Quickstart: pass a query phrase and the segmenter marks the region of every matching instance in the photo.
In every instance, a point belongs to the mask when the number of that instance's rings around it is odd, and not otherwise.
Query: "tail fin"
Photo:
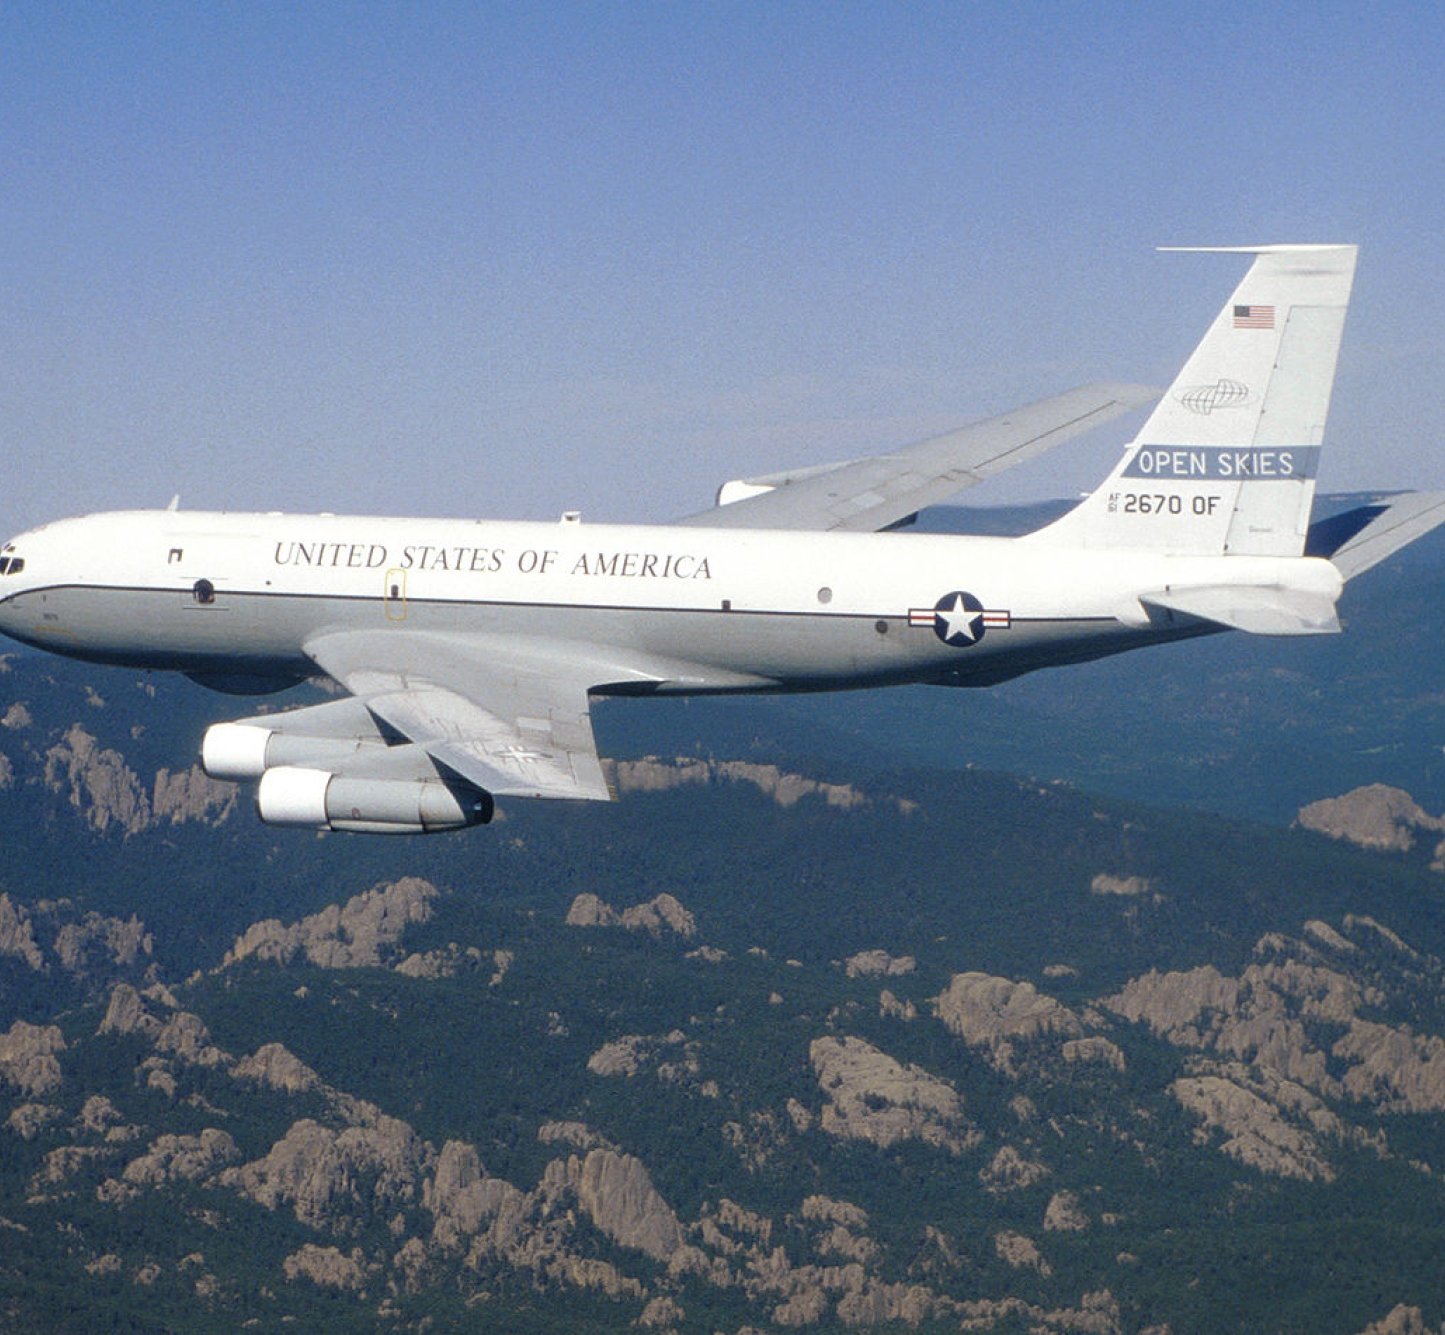
[[[1178,554],[1300,555],[1304,551],[1320,450],[1356,258],[1356,246],[1280,245],[1218,249],[1255,256],[1253,264],[1110,477],[1075,509],[1033,537],[1054,544],[1161,551]]]

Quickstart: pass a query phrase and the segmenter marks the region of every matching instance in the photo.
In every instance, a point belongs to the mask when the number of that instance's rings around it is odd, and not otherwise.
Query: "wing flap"
[[[814,530],[879,531],[898,524],[925,506],[939,502],[1158,397],[1158,390],[1136,385],[1090,384],[879,457],[729,483],[721,494],[755,493],[676,522],[690,526]]]
[[[391,632],[339,632],[317,637],[305,645],[307,654],[382,719],[462,777],[495,795],[606,800],[611,798],[591,733],[589,691],[596,673],[592,663],[569,664],[564,646],[517,645],[491,639]]]

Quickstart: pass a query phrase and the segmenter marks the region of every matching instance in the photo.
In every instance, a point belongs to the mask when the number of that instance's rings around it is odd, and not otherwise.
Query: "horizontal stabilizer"
[[[1328,557],[1347,580],[1352,579],[1436,527],[1445,522],[1445,492],[1405,493],[1350,510],[1311,525],[1305,555]]]
[[[1340,630],[1333,599],[1323,592],[1274,586],[1218,585],[1164,591],[1140,595],[1140,600],[1151,613],[1151,620],[1171,619],[1178,614],[1253,634],[1284,636],[1334,633]]]

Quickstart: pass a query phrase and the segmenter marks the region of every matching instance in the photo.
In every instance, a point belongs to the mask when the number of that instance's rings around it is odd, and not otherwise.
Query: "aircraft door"
[[[407,616],[407,605],[406,590],[407,572],[404,568],[394,567],[386,571],[383,595],[383,599],[386,618],[391,621],[404,621]]]

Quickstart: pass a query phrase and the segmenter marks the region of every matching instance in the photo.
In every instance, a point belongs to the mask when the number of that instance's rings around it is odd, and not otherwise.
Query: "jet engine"
[[[282,732],[243,723],[222,723],[209,727],[203,737],[201,752],[202,767],[210,777],[235,781],[258,779],[266,770],[284,765],[337,766],[369,749],[380,750],[386,745],[378,740],[319,737]]]
[[[207,730],[202,743],[202,765],[208,776],[235,781],[260,780],[256,801],[260,818],[270,824],[300,828],[371,833],[431,833],[489,823],[495,810],[492,795],[442,768],[423,748],[410,743],[377,720],[360,700],[351,697],[318,705],[214,725]]]
[[[213,725],[204,734],[201,750],[202,767],[210,777],[235,781],[246,781],[258,778],[269,768],[285,765],[341,770],[348,762],[382,755],[396,738],[389,736],[360,700],[347,698],[314,706]]]
[[[275,825],[350,832],[414,834],[447,831],[490,822],[495,804],[490,794],[466,784],[439,778],[363,778],[295,765],[267,768],[261,777],[257,795],[257,811],[263,821]]]

